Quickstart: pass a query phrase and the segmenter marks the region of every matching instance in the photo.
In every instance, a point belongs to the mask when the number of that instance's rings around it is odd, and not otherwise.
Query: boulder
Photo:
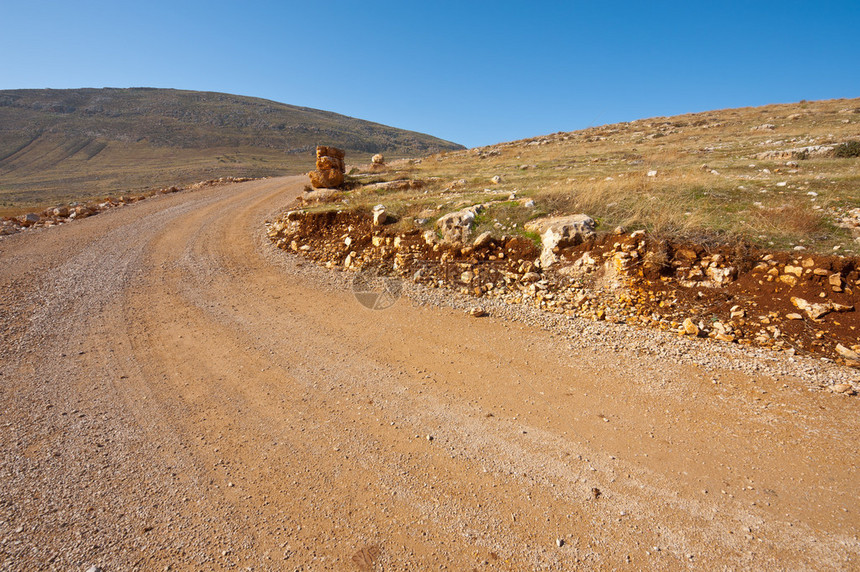
[[[18,218],[21,225],[27,227],[31,226],[39,222],[41,217],[35,213],[28,213]]]
[[[311,183],[314,188],[336,188],[343,184],[344,178],[344,173],[336,168],[323,171],[316,170],[308,173]]]
[[[371,161],[373,165],[383,165],[384,163],[384,156],[381,154],[376,154],[372,156]]]
[[[577,214],[568,216],[543,219],[528,224],[526,230],[536,230],[541,234],[542,248],[540,259],[542,268],[548,268],[559,260],[553,250],[557,248],[563,248],[577,245],[594,236],[596,224],[592,218],[584,214]]]
[[[476,207],[471,207],[462,210],[446,214],[438,219],[436,225],[442,233],[444,242],[454,243],[457,242],[463,243],[467,242],[474,224],[478,208]]]

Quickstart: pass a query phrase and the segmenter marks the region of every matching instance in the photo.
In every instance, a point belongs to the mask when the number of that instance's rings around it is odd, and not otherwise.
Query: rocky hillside
[[[425,229],[446,213],[473,205],[492,203],[476,220],[473,232],[522,233],[527,222],[538,217],[585,213],[598,221],[598,232],[612,231],[616,226],[700,242],[719,242],[741,239],[765,249],[860,254],[860,99],[843,99],[713,111],[670,117],[659,117],[542,136],[463,151],[451,152],[409,163],[392,164],[389,174],[371,173],[362,181],[378,183],[384,180],[408,179],[423,182],[422,191],[394,193],[369,185],[351,190],[347,198],[354,209],[364,202],[367,211],[382,201],[390,213],[406,220],[419,219]]]
[[[420,156],[439,151],[462,149],[459,145],[419,133],[398,129],[329,112],[253,98],[217,93],[141,88],[123,89],[28,90],[0,90],[0,210],[19,209],[120,192],[229,176],[253,177],[298,173],[312,166],[314,146],[323,143],[335,145],[347,151],[347,162],[366,161],[376,152],[391,157]]]

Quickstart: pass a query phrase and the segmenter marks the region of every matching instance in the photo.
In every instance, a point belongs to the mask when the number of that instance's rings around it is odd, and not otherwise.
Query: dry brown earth
[[[818,390],[810,381],[845,369],[798,356],[784,369],[768,354],[749,355],[743,369],[722,367],[707,345],[648,333],[647,345],[620,342],[632,331],[627,325],[583,324],[577,337],[496,316],[477,319],[451,307],[433,305],[421,291],[383,311],[367,310],[344,288],[346,274],[314,268],[269,244],[263,222],[295,199],[306,178],[264,180],[161,196],[68,225],[0,238],[0,566],[6,569],[109,570],[220,569],[286,570],[777,569],[857,569],[860,555],[857,461],[860,399]]]

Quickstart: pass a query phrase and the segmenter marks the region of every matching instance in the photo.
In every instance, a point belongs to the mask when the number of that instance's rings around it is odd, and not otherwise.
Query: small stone
[[[502,180],[502,178],[498,175],[496,175],[491,178],[491,182],[495,184],[500,184]]]
[[[658,173],[656,170],[649,170],[647,173],[647,177],[656,177]]]
[[[434,437],[433,436],[428,434],[426,437],[427,440],[429,441],[433,441],[434,439]]]
[[[94,565],[90,567],[89,567],[86,572],[103,572],[102,568]]]
[[[557,547],[561,547],[564,545],[564,541],[562,538],[558,538],[557,537],[556,542]]]
[[[480,307],[474,307],[469,310],[469,315],[473,317],[481,317],[486,315],[486,313],[484,309]]]
[[[795,313],[791,313],[786,315],[786,319],[791,320],[801,320],[804,318],[799,314]]]
[[[699,328],[690,318],[686,318],[683,323],[683,330],[685,334],[693,336],[698,336],[699,332]]]
[[[860,354],[846,347],[841,344],[837,344],[835,349],[838,354],[846,359],[856,361],[860,361]]]
[[[485,231],[476,238],[473,244],[474,247],[479,248],[485,246],[490,243],[492,235],[490,231]]]
[[[855,391],[851,385],[847,383],[842,383],[831,386],[830,388],[832,392],[840,394],[854,395]]]
[[[373,223],[375,226],[379,226],[383,225],[387,222],[388,218],[384,205],[378,204],[373,209]]]

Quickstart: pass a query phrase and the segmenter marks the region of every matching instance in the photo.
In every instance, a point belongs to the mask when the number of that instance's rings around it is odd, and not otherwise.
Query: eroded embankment
[[[333,211],[314,213],[290,211],[268,225],[268,234],[276,244],[332,268],[351,269],[374,267],[378,272],[394,274],[432,287],[451,288],[475,297],[477,306],[484,297],[517,304],[528,303],[547,311],[598,320],[604,320],[678,332],[683,335],[711,338],[716,342],[770,347],[790,354],[812,354],[849,366],[860,367],[857,329],[860,324],[860,315],[855,310],[860,292],[860,264],[853,258],[763,252],[743,246],[705,246],[654,239],[643,232],[604,234],[556,252],[560,262],[550,268],[540,269],[540,250],[528,237],[481,237],[471,245],[444,242],[431,232],[415,228],[403,229],[399,223],[375,225],[370,215]]]

